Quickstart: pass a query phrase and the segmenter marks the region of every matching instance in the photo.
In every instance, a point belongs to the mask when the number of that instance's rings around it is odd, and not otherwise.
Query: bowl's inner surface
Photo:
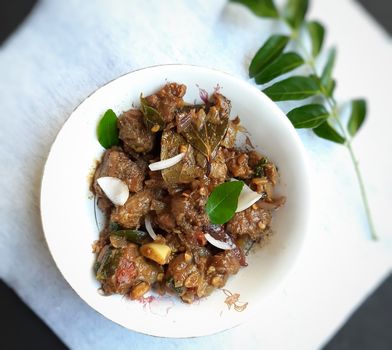
[[[308,212],[308,182],[305,160],[298,136],[285,117],[275,104],[250,85],[229,75],[205,68],[179,65],[170,65],[149,68],[128,74],[104,86],[84,101],[73,113],[59,134],[51,150],[46,167],[42,185],[41,206],[43,225],[48,244],[56,263],[66,279],[84,300],[103,315],[128,328],[152,335],[182,337],[209,334],[235,326],[245,319],[281,280],[293,263],[303,241]],[[91,248],[91,243],[99,237],[95,221],[93,200],[89,188],[89,180],[95,160],[99,159],[103,151],[96,138],[96,128],[99,118],[110,107],[118,114],[138,104],[140,94],[149,95],[168,81],[173,81],[185,84],[188,88],[185,100],[192,103],[199,100],[199,91],[196,84],[210,92],[219,83],[222,93],[232,101],[232,118],[239,115],[243,124],[250,134],[250,138],[259,151],[267,156],[278,166],[281,178],[280,192],[288,198],[285,206],[274,214],[273,225],[274,235],[268,245],[248,255],[248,267],[241,269],[237,275],[230,278],[225,288],[231,292],[240,294],[240,300],[248,303],[246,310],[240,313],[228,308],[224,302],[226,295],[219,289],[209,297],[191,305],[187,305],[170,297],[159,297],[148,303],[127,300],[120,296],[103,297],[97,291],[99,285],[93,276],[92,267],[94,259]]]

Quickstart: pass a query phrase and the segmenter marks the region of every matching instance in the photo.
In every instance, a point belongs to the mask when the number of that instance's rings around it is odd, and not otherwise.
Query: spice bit
[[[155,133],[159,131],[160,127],[158,124],[155,124],[155,125],[151,127],[151,132]]]
[[[180,145],[179,148],[179,152],[182,153],[186,153],[187,151],[187,146],[183,145]]]
[[[265,222],[264,224],[261,220],[260,222],[258,222],[257,226],[262,230],[264,230],[266,227]]]

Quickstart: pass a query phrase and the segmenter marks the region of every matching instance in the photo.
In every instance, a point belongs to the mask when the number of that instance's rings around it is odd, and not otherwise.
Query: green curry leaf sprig
[[[366,101],[362,99],[355,99],[349,102],[351,108],[351,112],[348,122],[344,123],[339,113],[340,109],[333,95],[336,83],[333,77],[333,69],[336,56],[336,51],[333,47],[328,53],[326,62],[320,74],[316,68],[316,64],[322,51],[325,34],[325,29],[319,21],[308,21],[306,17],[309,0],[287,0],[282,9],[275,5],[273,0],[231,0],[232,2],[239,3],[247,7],[257,16],[279,21],[285,24],[290,34],[282,33],[276,33],[269,37],[256,53],[249,67],[249,75],[258,84],[272,83],[261,90],[274,101],[285,101],[302,100],[317,96],[318,100],[293,109],[287,115],[295,128],[305,128],[312,129],[314,134],[322,138],[345,146],[351,157],[359,184],[372,239],[376,240],[377,238],[371,216],[364,184],[355,154],[352,145],[352,140],[365,121],[366,115]],[[292,75],[287,78],[287,74],[299,67],[306,67],[311,73],[307,75]],[[307,48],[303,39],[307,37],[310,41],[311,47]],[[296,50],[288,49],[288,47],[298,48]],[[284,78],[276,79],[285,74]]]

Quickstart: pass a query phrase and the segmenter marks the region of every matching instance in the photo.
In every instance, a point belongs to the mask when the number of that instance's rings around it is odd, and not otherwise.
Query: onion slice
[[[151,220],[149,216],[147,215],[145,218],[145,226],[148,233],[153,240],[156,240],[157,238],[157,236],[153,229],[151,222]]]
[[[207,241],[216,247],[220,249],[226,250],[230,250],[235,248],[235,247],[234,243],[230,242],[224,242],[216,239],[208,233],[207,233],[204,235]]]
[[[236,212],[240,212],[250,207],[262,197],[262,195],[252,190],[244,183],[242,190],[239,196],[238,201]]]
[[[184,158],[185,154],[186,153],[180,153],[175,156],[164,160],[149,164],[149,167],[151,171],[156,171],[165,169],[173,166],[179,162]]]
[[[124,205],[127,200],[129,196],[129,190],[127,185],[121,180],[117,178],[113,177],[102,177],[97,179],[97,183],[110,201],[114,204],[120,206]]]

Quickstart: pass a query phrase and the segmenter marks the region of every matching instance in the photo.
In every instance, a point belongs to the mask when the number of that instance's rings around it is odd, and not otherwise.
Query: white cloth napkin
[[[252,56],[274,27],[270,21],[258,19],[243,7],[222,0],[168,1],[121,0],[109,1],[57,1],[41,0],[27,20],[0,49],[1,164],[0,171],[0,252],[1,256],[0,275],[41,318],[47,323],[68,346],[75,349],[312,349],[320,347],[336,330],[355,308],[392,269],[392,225],[387,216],[392,206],[392,188],[390,180],[392,171],[392,121],[390,109],[390,91],[392,52],[390,39],[366,13],[350,0],[312,1],[311,17],[320,19],[328,26],[328,43],[335,43],[339,49],[335,74],[338,79],[337,97],[342,100],[365,95],[369,102],[369,118],[355,142],[367,186],[376,226],[381,240],[376,243],[370,241],[358,188],[347,152],[343,147],[320,140],[307,131],[299,132],[311,160],[315,198],[312,224],[299,263],[281,288],[272,296],[269,304],[253,319],[241,326],[217,335],[193,339],[175,340],[150,337],[127,330],[107,320],[89,307],[74,293],[55,266],[44,239],[39,217],[39,192],[43,166],[51,144],[68,115],[88,94],[109,80],[134,69],[164,63],[188,63],[213,67],[247,79],[247,67]]]

